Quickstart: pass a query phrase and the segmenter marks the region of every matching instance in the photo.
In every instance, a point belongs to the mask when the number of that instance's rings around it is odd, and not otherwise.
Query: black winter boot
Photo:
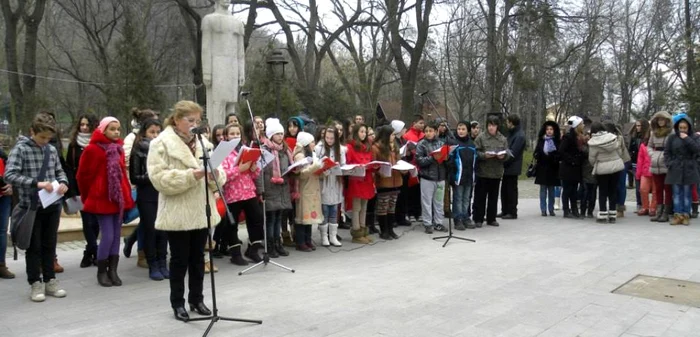
[[[262,257],[259,255],[259,251],[263,248],[261,243],[260,242],[256,242],[254,243],[249,243],[248,247],[244,254],[245,256],[246,257],[255,263],[258,263],[262,261]]]
[[[117,255],[113,255],[109,257],[109,268],[107,273],[109,278],[111,281],[113,286],[121,286],[122,282],[117,273],[117,270],[119,262],[119,256]]]
[[[692,211],[690,217],[691,218],[696,219],[694,218],[698,218],[698,203],[692,203],[691,206]]]
[[[386,214],[382,216],[377,216],[377,220],[378,220],[381,232],[379,236],[381,239],[386,240],[391,240],[393,239],[389,233],[389,231],[387,227],[388,222],[388,218]],[[370,234],[371,232],[371,226],[370,228]]]
[[[277,258],[280,256],[275,248],[275,242],[273,239],[269,238],[268,237],[267,244],[267,252],[269,257],[272,258]]]
[[[392,214],[388,214],[387,221],[387,228],[390,236],[395,240],[399,238],[399,236],[395,233],[394,229],[395,225],[395,216]]]
[[[282,243],[282,239],[280,238],[278,238],[274,240],[274,248],[279,256],[289,256],[289,252],[285,250],[285,249]]]
[[[366,226],[368,227],[370,235],[371,234],[375,234],[379,233],[379,231],[375,225],[375,220],[380,223],[379,224],[381,228],[381,221],[377,215],[376,218],[374,213],[367,212],[366,217]]]
[[[243,266],[247,266],[248,262],[244,259],[241,253],[241,244],[237,244],[229,248],[231,249],[230,250],[231,254],[230,262],[236,265]]]
[[[98,260],[97,263],[98,270],[97,271],[97,279],[99,284],[104,287],[112,287],[112,282],[108,276],[107,273],[108,268],[109,260]]]
[[[82,268],[86,268],[92,266],[93,262],[93,259],[91,251],[85,250],[83,254],[83,257],[80,263],[80,267]]]

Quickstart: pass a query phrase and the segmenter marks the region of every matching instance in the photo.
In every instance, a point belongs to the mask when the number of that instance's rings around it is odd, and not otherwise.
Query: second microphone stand
[[[263,180],[261,195],[263,196],[262,206],[263,216],[264,247],[263,257],[262,261],[239,272],[238,275],[242,275],[254,269],[259,266],[266,266],[271,264],[294,273],[295,270],[271,260],[268,251],[269,247],[267,238],[268,236],[266,223],[267,219],[265,201],[265,191],[264,187],[266,162],[263,155],[261,155],[262,161],[261,176]],[[259,130],[255,130],[255,122],[250,104],[247,95],[244,95],[249,111],[251,120],[253,123],[254,134],[262,152],[262,142],[260,141]]]

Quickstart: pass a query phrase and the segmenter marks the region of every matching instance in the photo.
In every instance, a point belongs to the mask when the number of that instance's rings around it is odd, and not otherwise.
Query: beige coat
[[[199,141],[193,156],[187,146],[169,125],[157,138],[151,141],[147,162],[147,168],[150,179],[153,185],[160,193],[158,204],[158,211],[155,225],[156,229],[167,231],[184,231],[207,228],[207,221],[205,207],[205,179],[196,180],[192,171],[203,167],[201,159],[203,152]],[[216,183],[210,180],[209,189],[210,204],[215,205],[214,192],[216,188]],[[219,166],[217,180],[221,186],[225,183],[226,175]],[[218,212],[212,212],[211,221],[213,227],[221,221]]]
[[[622,158],[622,150],[619,145],[620,137],[604,131],[592,135],[592,138],[588,141],[589,153],[589,161],[593,168],[592,174],[597,175],[605,175],[610,174],[624,170],[625,166]]]
[[[314,155],[314,160],[312,164],[306,166],[300,169],[298,173],[299,177],[299,191],[300,197],[296,204],[296,215],[295,220],[297,224],[312,225],[322,224],[324,219],[322,212],[320,180],[318,176],[313,173],[322,167],[320,161]],[[293,154],[294,162],[297,162],[305,158],[303,148],[298,144],[294,150]]]

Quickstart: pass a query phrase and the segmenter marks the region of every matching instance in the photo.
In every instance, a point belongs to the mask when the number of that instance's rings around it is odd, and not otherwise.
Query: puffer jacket
[[[151,139],[142,139],[138,144],[134,144],[132,154],[130,157],[129,172],[129,177],[132,184],[136,186],[137,190],[138,200],[150,202],[158,202],[158,192],[152,184],[148,175],[147,166],[147,160]]]
[[[659,175],[665,174],[667,173],[667,169],[664,158],[664,153],[668,138],[672,130],[672,117],[668,112],[662,111],[658,111],[652,118],[650,123],[652,128],[647,146],[648,153],[651,159],[651,173]],[[663,128],[658,127],[657,121],[662,118],[667,120]]]
[[[588,155],[588,159],[593,168],[592,174],[596,175],[605,175],[615,173],[624,170],[624,163],[620,155],[622,155],[618,136],[604,131],[592,134],[592,138],[588,142],[589,151]]]
[[[419,178],[426,179],[432,181],[444,181],[446,178],[446,166],[444,161],[441,165],[431,154],[431,152],[438,150],[445,144],[436,137],[431,140],[425,138],[419,142],[416,148],[416,158],[419,169]]]
[[[383,189],[395,189],[400,187],[403,183],[403,178],[401,172],[391,169],[391,177],[386,177],[382,176],[378,169],[375,175],[375,180],[376,186],[378,190]],[[380,161],[389,162],[393,167],[398,161],[400,156],[398,153],[389,151],[388,156],[383,155],[380,149],[379,144],[375,143],[372,147],[373,156],[375,160]]]
[[[637,166],[635,176],[636,180],[641,180],[642,177],[651,177],[651,173],[650,169],[651,165],[651,160],[646,145],[642,143],[639,148],[637,156]]]
[[[665,180],[665,184],[670,185],[690,185],[700,183],[700,175],[698,172],[698,155],[700,155],[700,145],[698,142],[700,139],[693,131],[691,118],[684,114],[674,123],[674,132],[669,136],[664,153],[664,159],[667,170],[667,174]],[[684,139],[680,138],[680,133],[678,129],[678,125],[681,121],[685,121],[689,124],[688,136]]]
[[[503,164],[510,157],[506,154],[503,159],[499,159],[496,157],[488,159],[486,157],[486,152],[494,151],[499,152],[507,149],[507,140],[499,131],[495,135],[491,135],[487,132],[483,132],[474,140],[478,158],[476,175],[481,178],[496,179],[501,179],[504,172]]]
[[[458,135],[455,139],[456,144],[459,147],[453,151],[448,162],[448,182],[453,186],[457,186],[457,182],[459,179],[459,186],[469,186],[473,184],[474,174],[477,158],[475,145],[469,137],[461,138]]]

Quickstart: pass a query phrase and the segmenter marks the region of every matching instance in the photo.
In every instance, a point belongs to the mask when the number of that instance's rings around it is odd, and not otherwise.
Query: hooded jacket
[[[30,200],[33,195],[38,192],[37,185],[38,183],[37,178],[43,162],[44,154],[45,149],[50,156],[45,175],[45,181],[51,181],[56,180],[60,183],[69,184],[65,173],[61,165],[57,150],[54,146],[45,147],[40,147],[31,139],[20,135],[17,143],[10,152],[6,165],[4,176],[5,183],[12,185],[15,191],[19,193],[19,205],[24,208],[28,208],[30,204]],[[54,205],[60,203],[58,200]]]
[[[555,122],[551,121],[547,121],[542,126],[538,134],[538,139],[533,156],[536,161],[537,170],[536,171],[535,184],[547,186],[560,186],[561,182],[558,177],[559,171],[559,162],[560,158],[559,151],[561,144],[561,137],[559,125]],[[552,138],[552,140],[556,149],[553,151],[546,154],[544,152],[546,130],[548,126],[553,127],[554,132]]]
[[[120,213],[119,205],[115,202],[111,201],[109,197],[109,189],[106,151],[100,146],[115,143],[123,148],[123,142],[120,138],[115,142],[106,137],[103,132],[98,130],[93,133],[89,144],[85,149],[80,159],[77,175],[78,188],[82,191],[81,196],[84,205],[83,210],[90,213],[97,214],[115,214]],[[134,203],[131,192],[131,186],[126,171],[125,154],[122,152],[120,156],[120,173],[121,175],[120,186],[124,202],[124,211],[128,210],[134,207]]]
[[[618,172],[624,170],[624,164],[620,146],[619,137],[611,133],[605,131],[601,131],[592,135],[592,137],[588,142],[588,159],[593,168],[592,174],[597,175],[606,175]]]
[[[698,142],[700,138],[694,134],[691,120],[687,115],[683,114],[678,116],[677,120],[674,124],[674,132],[668,138],[664,153],[664,161],[667,168],[667,174],[665,180],[665,184],[672,185],[688,185],[700,183],[700,175],[698,172],[698,157],[700,154],[700,145]],[[689,127],[686,139],[680,138],[680,132],[678,126],[681,121],[687,122]]]
[[[664,153],[668,138],[672,130],[672,117],[667,111],[660,111],[654,114],[650,122],[651,130],[650,136],[647,147],[651,161],[651,173],[659,175],[667,173],[667,168],[665,164]],[[659,119],[665,119],[666,123],[664,127],[659,127],[658,123]]]

